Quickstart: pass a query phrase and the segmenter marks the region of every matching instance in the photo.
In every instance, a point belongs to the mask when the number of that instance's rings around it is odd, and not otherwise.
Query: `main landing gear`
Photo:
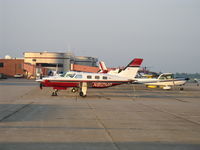
[[[183,91],[185,89],[182,87],[180,87],[180,91]]]
[[[79,94],[81,97],[86,97],[86,91],[81,88]],[[73,88],[72,87],[71,92],[74,93],[78,92],[78,88]],[[84,92],[85,92],[85,93],[84,94]]]
[[[82,97],[86,97],[87,89],[87,82],[82,82],[81,85],[81,87],[79,95]]]

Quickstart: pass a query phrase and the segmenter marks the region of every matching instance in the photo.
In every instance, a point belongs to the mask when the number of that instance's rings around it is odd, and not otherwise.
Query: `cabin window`
[[[95,79],[100,79],[100,77],[99,76],[95,76]]]
[[[1,63],[0,61],[0,67],[3,68],[4,67],[4,63]]]
[[[87,79],[92,79],[92,77],[93,76],[89,75],[88,74]]]
[[[51,63],[37,63],[36,66],[39,67],[60,67],[58,68],[63,67],[63,64],[59,64]]]
[[[78,74],[74,77],[79,79],[82,78],[82,75],[80,74]]]
[[[107,77],[105,76],[103,76],[103,79],[107,79]]]
[[[22,64],[18,64],[18,69],[22,69]]]

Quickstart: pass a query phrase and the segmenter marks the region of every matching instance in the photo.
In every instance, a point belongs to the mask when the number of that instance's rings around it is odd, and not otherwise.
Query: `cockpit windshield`
[[[173,74],[164,74],[160,76],[160,79],[164,80],[167,79],[173,79],[174,78]]]
[[[69,73],[71,74],[66,74],[66,76],[64,77],[71,78],[72,78],[76,75],[73,73]]]
[[[75,73],[71,72],[65,72],[67,73],[63,73],[61,76],[61,77],[72,78],[76,75]]]
[[[64,77],[66,73],[64,73],[59,76]]]

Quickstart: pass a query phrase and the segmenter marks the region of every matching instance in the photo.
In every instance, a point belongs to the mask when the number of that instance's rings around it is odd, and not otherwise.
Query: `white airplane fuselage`
[[[59,89],[63,87],[67,88],[68,87],[79,87],[79,84],[82,82],[89,83],[89,87],[98,88],[104,88],[122,84],[127,83],[133,81],[130,79],[113,75],[106,74],[100,73],[88,73],[69,71],[71,72],[68,72],[62,76],[56,76],[44,78],[40,81],[43,86],[50,87],[55,87],[54,90],[57,86]]]

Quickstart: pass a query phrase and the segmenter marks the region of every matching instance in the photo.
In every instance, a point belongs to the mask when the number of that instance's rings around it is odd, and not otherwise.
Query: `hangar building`
[[[24,63],[34,65],[37,67],[45,67],[53,70],[57,70],[55,69],[58,68],[58,71],[62,71],[63,72],[71,70],[71,64],[75,64],[88,66],[95,67],[97,66],[98,59],[96,58],[91,57],[75,56],[70,52],[65,53],[51,52],[24,52]]]
[[[34,78],[42,74],[43,75],[48,75],[48,72],[51,71],[65,72],[70,70],[79,71],[92,72],[96,72],[97,69],[98,71],[97,65],[98,59],[93,57],[77,56],[74,55],[70,52],[64,53],[54,52],[50,52],[44,51],[46,52],[24,52],[24,58],[19,59],[8,57],[4,59],[0,59],[0,73],[2,73],[8,76],[13,76],[17,74],[23,74],[25,77],[30,78]]]

